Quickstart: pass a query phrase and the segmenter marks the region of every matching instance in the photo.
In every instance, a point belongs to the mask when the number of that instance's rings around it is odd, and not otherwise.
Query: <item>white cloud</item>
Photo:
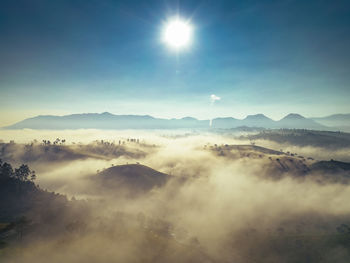
[[[211,102],[212,106],[215,102],[216,101],[220,100],[221,98],[217,96],[214,94],[213,93],[210,97]]]

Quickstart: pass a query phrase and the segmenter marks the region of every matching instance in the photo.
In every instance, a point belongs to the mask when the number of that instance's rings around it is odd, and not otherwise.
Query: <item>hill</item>
[[[115,191],[122,190],[131,190],[133,193],[146,192],[156,187],[161,187],[169,180],[170,176],[166,174],[157,171],[151,168],[144,165],[136,164],[129,164],[123,165],[114,166],[104,170],[92,178],[97,181],[101,187]]]
[[[134,158],[138,158],[146,156],[146,152],[143,152],[142,145],[138,144],[139,148],[128,147],[128,145],[123,145],[116,143],[112,143],[101,141],[97,141],[84,145],[77,144],[73,145],[55,144],[48,144],[45,139],[45,143],[32,143],[28,144],[6,143],[0,143],[0,158],[5,161],[14,163],[18,162],[31,163],[35,162],[48,163],[55,163],[67,161],[81,160],[90,158],[95,159],[102,159],[106,160],[116,158],[123,156]]]
[[[45,191],[40,188],[34,183],[35,177],[35,172],[30,170],[28,166],[23,164],[19,168],[13,169],[11,164],[4,162],[4,164],[0,158],[0,200],[1,198],[0,207],[0,222],[13,220],[21,216],[25,216],[31,213],[32,215],[39,216],[38,211],[40,211],[40,216],[49,213],[48,207],[55,206],[55,209],[59,210],[63,207],[67,205],[67,200],[65,196]]]
[[[297,146],[309,146],[320,147],[330,149],[341,149],[345,148],[350,147],[350,133],[341,132],[325,131],[310,130],[298,129],[280,129],[278,130],[265,130],[253,135],[243,136],[239,137],[242,139],[248,139],[253,141],[258,140],[266,140],[276,142],[282,144],[289,144]]]
[[[288,152],[277,151],[263,147],[252,145],[224,145],[220,146],[210,147],[210,149],[215,155],[232,160],[236,160],[240,159],[248,165],[258,164],[260,167],[260,173],[257,175],[272,179],[279,179],[288,176],[301,179],[305,178],[309,178],[321,183],[333,183],[350,184],[350,163],[337,161],[333,160],[329,161],[316,161],[310,157],[305,157]]]
[[[335,173],[349,173],[350,176],[350,163],[332,160],[330,161],[320,161],[315,163],[310,167],[314,170],[326,172]]]

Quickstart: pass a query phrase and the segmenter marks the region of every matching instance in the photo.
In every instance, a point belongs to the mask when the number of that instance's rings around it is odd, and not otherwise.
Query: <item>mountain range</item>
[[[306,118],[296,113],[292,113],[277,121],[271,119],[262,114],[250,115],[243,119],[237,119],[232,117],[216,118],[212,120],[212,124],[210,127],[210,120],[201,120],[191,117],[187,117],[179,119],[171,119],[157,118],[147,115],[116,115],[106,112],[102,113],[88,113],[67,115],[63,116],[41,115],[31,118],[29,118],[4,128],[7,129],[22,129],[26,128],[33,129],[84,129],[88,128],[95,129],[166,129],[187,128],[206,129],[210,128],[227,129],[241,127],[281,128],[309,129],[318,130],[350,130],[350,114],[343,114],[333,115],[322,118]]]

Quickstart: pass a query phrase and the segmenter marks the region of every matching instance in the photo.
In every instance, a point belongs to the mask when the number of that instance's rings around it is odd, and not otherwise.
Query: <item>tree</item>
[[[11,165],[11,164],[4,162],[6,163],[3,163],[0,167],[1,171],[0,169],[1,176],[7,178],[12,177],[14,173],[13,174],[13,169]]]
[[[31,172],[28,166],[28,165],[22,164],[20,167],[15,169],[15,173],[14,174],[17,179],[24,181],[28,180],[28,176],[32,173]]]
[[[56,139],[53,143],[54,145],[59,144],[60,140],[61,139],[57,138]]]
[[[30,180],[33,181],[36,179],[36,175],[35,171],[31,171],[31,173]]]

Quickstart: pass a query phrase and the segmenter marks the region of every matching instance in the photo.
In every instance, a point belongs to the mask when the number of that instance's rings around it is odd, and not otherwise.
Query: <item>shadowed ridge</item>
[[[350,172],[350,163],[332,160],[330,161],[321,161],[317,162],[312,165],[312,169],[318,170],[322,170],[328,172],[333,172],[333,173],[341,171],[348,172]]]
[[[98,174],[99,179],[102,179],[103,186],[110,188],[115,188],[126,187],[129,189],[139,191],[148,191],[155,187],[160,187],[164,185],[168,180],[170,176],[155,170],[147,166],[138,164],[129,164],[123,165],[114,166],[104,170]]]

